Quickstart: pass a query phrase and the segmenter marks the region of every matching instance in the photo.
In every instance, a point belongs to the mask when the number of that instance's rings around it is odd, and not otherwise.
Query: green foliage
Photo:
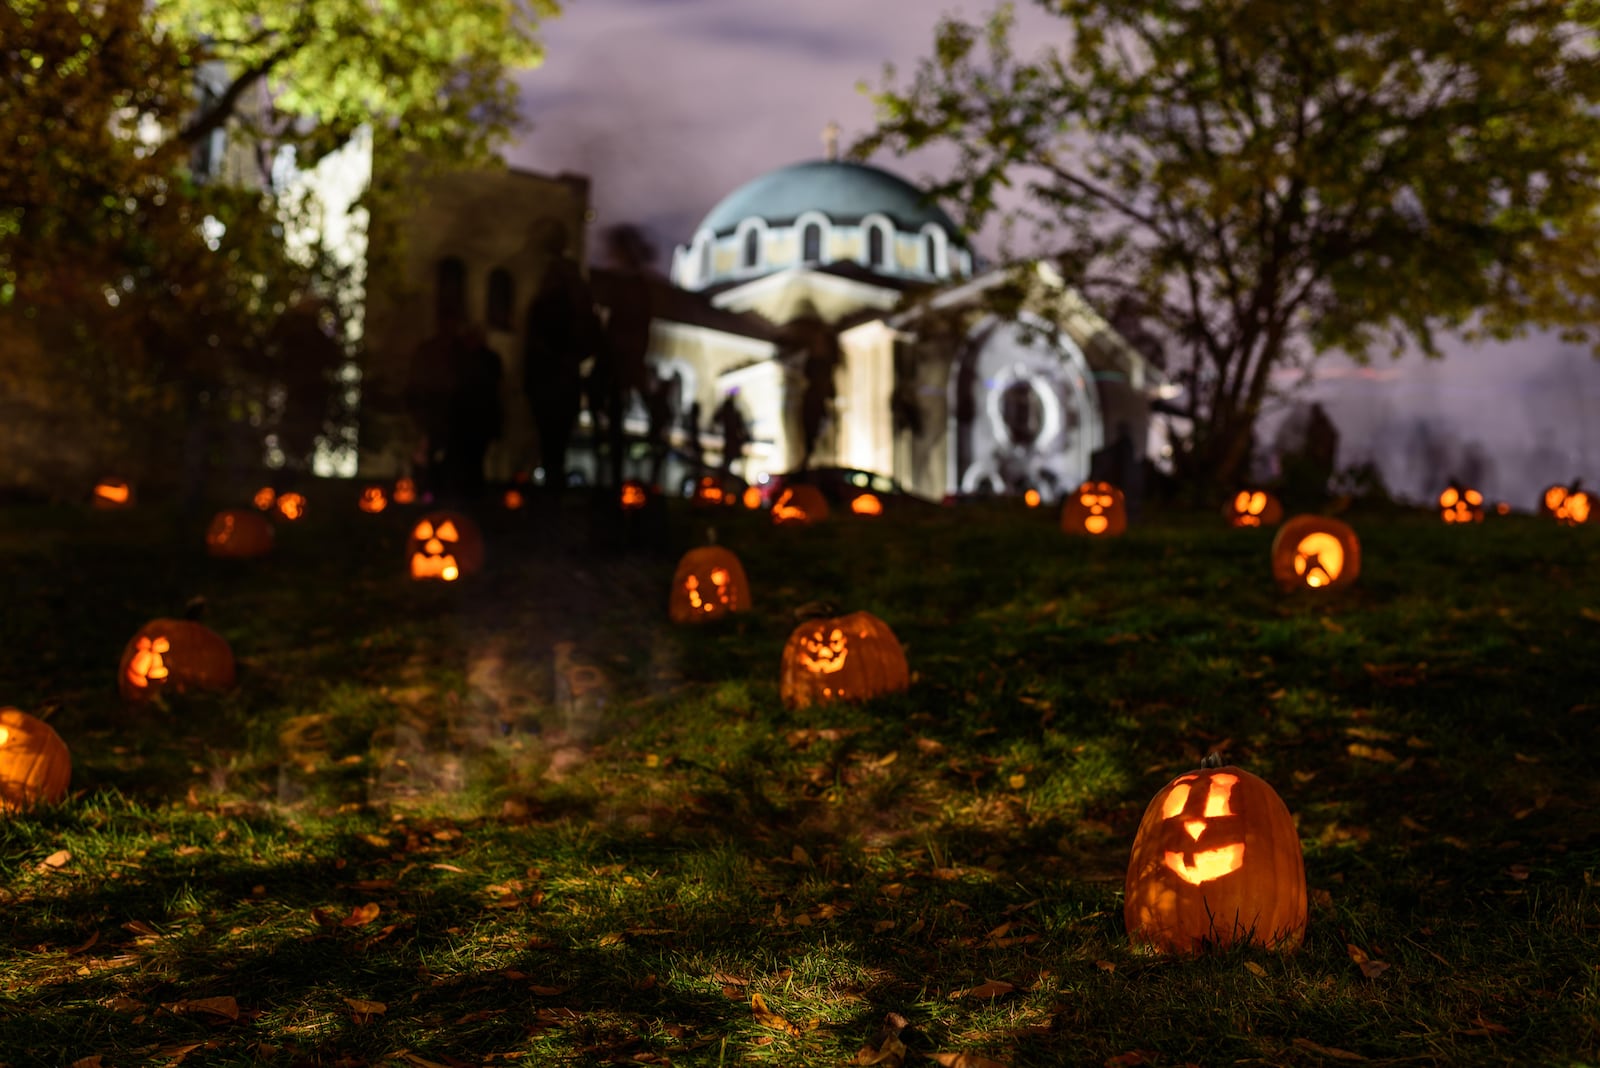
[[[1165,331],[1170,369],[1188,387],[1197,422],[1187,461],[1200,473],[1227,479],[1244,459],[1251,427],[1269,391],[1271,369],[1336,348],[1363,359],[1387,336],[1395,353],[1408,344],[1435,356],[1438,330],[1505,338],[1533,323],[1594,336],[1594,301],[1600,293],[1600,156],[1600,63],[1595,60],[1595,7],[1543,0],[1512,6],[1445,0],[1399,5],[1382,0],[1039,0],[1061,22],[1063,40],[1026,59],[1013,51],[1014,10],[1003,4],[981,26],[950,16],[938,25],[932,54],[900,85],[892,67],[876,97],[880,125],[854,152],[947,144],[958,153],[956,172],[935,191],[962,206],[974,229],[1001,210],[1000,190],[1020,189],[1024,201],[1011,217],[1057,247],[1070,282],[1104,307],[1123,306]]]

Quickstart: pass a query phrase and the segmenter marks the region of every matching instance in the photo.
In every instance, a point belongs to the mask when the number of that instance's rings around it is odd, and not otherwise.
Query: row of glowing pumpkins
[[[1125,878],[1125,921],[1131,940],[1165,952],[1182,953],[1244,941],[1290,950],[1302,941],[1307,919],[1307,894],[1302,851],[1294,821],[1280,796],[1260,778],[1212,757],[1200,769],[1180,775],[1162,789],[1147,807],[1136,833]],[[57,803],[66,796],[72,772],[68,747],[47,723],[13,708],[0,709],[0,812],[21,812],[43,803]],[[904,689],[904,659],[851,669],[850,664],[872,656],[870,640],[881,621],[863,612],[841,618],[803,625],[791,639],[785,657],[787,687],[792,650],[795,671],[827,681],[810,685],[844,686],[840,680],[875,673],[885,685],[897,674]],[[865,650],[850,640],[867,641]]]

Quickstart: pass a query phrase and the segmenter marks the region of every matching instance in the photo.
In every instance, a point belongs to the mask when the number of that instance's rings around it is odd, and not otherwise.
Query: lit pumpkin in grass
[[[801,483],[785,487],[773,504],[771,515],[775,525],[791,525],[802,526],[828,519],[829,507],[826,498],[815,486]]]
[[[696,508],[719,507],[724,505],[731,494],[725,491],[721,481],[715,476],[708,475],[697,479],[690,501]]]
[[[222,691],[232,687],[237,679],[234,657],[226,641],[203,624],[185,619],[156,619],[142,626],[125,647],[119,667],[119,690],[126,699],[140,700],[167,693],[180,694],[191,691]]]
[[[398,505],[409,505],[416,502],[417,497],[414,479],[403,477],[397,480],[392,496],[393,502]]]
[[[224,510],[214,516],[205,535],[207,550],[211,556],[221,558],[250,558],[265,555],[273,548],[274,528],[259,512],[241,508]]]
[[[903,649],[888,624],[870,613],[856,612],[840,617],[809,620],[793,630],[783,652],[780,677],[780,697],[787,708],[802,709],[817,704],[867,700],[878,695],[906,690],[909,685],[909,670]]]
[[[515,488],[509,488],[504,493],[502,499],[503,506],[509,511],[521,510],[525,503],[525,499],[521,491]]]
[[[53,729],[43,721],[14,708],[2,708],[0,712],[0,813],[20,813],[43,803],[58,803],[65,795],[70,781],[71,763],[67,747]]]
[[[1586,524],[1590,519],[1592,500],[1590,494],[1580,488],[1580,482],[1575,482],[1570,486],[1552,485],[1545,490],[1541,498],[1540,512],[1563,525],[1577,526]]]
[[[1109,482],[1084,482],[1063,504],[1061,516],[1061,529],[1067,533],[1095,536],[1115,536],[1124,533],[1126,528],[1126,512],[1123,492]]]
[[[881,499],[872,493],[863,493],[858,495],[851,500],[851,512],[857,516],[877,517],[883,515],[884,509]]]
[[[1288,520],[1275,535],[1271,550],[1271,565],[1274,579],[1285,592],[1300,589],[1324,590],[1348,587],[1359,576],[1361,558],[1359,540],[1350,526],[1339,520],[1323,516],[1303,515]]]
[[[762,504],[762,495],[759,488],[753,485],[747,487],[742,494],[742,503],[747,510],[757,510],[761,508]]]
[[[253,496],[252,501],[257,509],[264,512],[271,510],[275,504],[277,495],[275,489],[270,486],[264,486],[257,490]]]
[[[1040,493],[1037,489],[1030,488],[1024,492],[1024,505],[1029,508],[1038,508],[1042,503],[1042,497]]]
[[[1302,941],[1307,919],[1307,893],[1303,857],[1297,829],[1284,802],[1266,782],[1239,767],[1223,766],[1214,753],[1200,769],[1177,777],[1157,794],[1145,811],[1136,835],[1125,880],[1125,922],[1131,940],[1167,953],[1181,954],[1248,941],[1269,948],[1292,949]]]
[[[1281,504],[1275,496],[1263,490],[1241,490],[1224,505],[1223,514],[1233,528],[1256,528],[1276,525],[1282,521],[1283,513]]]
[[[297,522],[305,516],[307,505],[306,498],[301,494],[294,492],[288,492],[279,495],[276,502],[276,513],[279,518],[287,522]]]
[[[1484,517],[1484,497],[1478,490],[1452,483],[1440,495],[1438,503],[1442,520],[1448,524],[1458,524],[1482,522]]]
[[[377,514],[382,512],[387,508],[388,502],[382,487],[375,485],[364,487],[358,501],[358,506],[361,511],[370,514]]]
[[[643,510],[649,502],[651,494],[649,488],[641,481],[631,479],[624,482],[620,488],[619,499],[620,506],[624,512],[637,511]]]
[[[423,517],[412,529],[407,548],[410,576],[417,580],[437,580],[452,582],[481,568],[484,555],[481,533],[474,522],[462,514],[450,512],[436,512]]]
[[[707,546],[691,550],[682,557],[675,571],[669,603],[669,617],[676,623],[697,623],[720,619],[730,614],[750,610],[751,598],[747,577],[738,556],[719,546]]]
[[[102,510],[118,510],[132,508],[135,503],[135,495],[132,485],[125,480],[108,478],[100,480],[94,487],[92,493],[92,504],[94,508]]]

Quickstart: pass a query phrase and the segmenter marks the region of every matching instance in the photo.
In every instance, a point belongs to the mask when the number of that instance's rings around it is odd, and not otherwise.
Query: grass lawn
[[[1456,529],[1423,514],[1346,515],[1363,537],[1363,574],[1352,591],[1285,598],[1270,584],[1267,531],[1230,531],[1217,516],[1152,516],[1109,543],[1066,538],[1048,512],[996,505],[778,530],[745,513],[715,516],[720,541],[743,558],[756,609],[732,626],[672,627],[664,609],[676,555],[702,538],[704,519],[674,501],[665,545],[621,554],[583,547],[587,518],[575,499],[557,535],[525,513],[486,515],[487,570],[454,585],[410,583],[403,571],[406,512],[367,516],[329,490],[262,561],[217,561],[203,555],[204,517],[33,508],[0,513],[0,701],[46,717],[73,750],[73,791],[64,805],[0,822],[0,1065],[193,1065],[900,1064],[991,1065],[1579,1064],[1600,1061],[1600,535],[1519,516]],[[1298,821],[1312,901],[1305,945],[1292,955],[1251,948],[1173,961],[1131,947],[1122,920],[1122,881],[1138,818],[1158,789],[1214,749],[1273,784]],[[788,713],[778,701],[778,657],[800,606],[817,600],[881,615],[907,647],[911,690],[861,706]],[[129,708],[115,693],[118,654],[139,625],[198,596],[239,659],[239,686],[228,694]],[[574,711],[555,701],[557,642],[608,678],[604,708]]]

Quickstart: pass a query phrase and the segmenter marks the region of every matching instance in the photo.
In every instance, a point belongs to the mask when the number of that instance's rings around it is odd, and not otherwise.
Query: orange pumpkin
[[[257,490],[252,499],[256,508],[261,511],[268,511],[272,509],[276,500],[276,490],[270,486],[264,486]]]
[[[117,510],[131,508],[135,503],[135,495],[132,485],[124,480],[107,478],[98,482],[93,489],[92,502],[94,508],[102,510]]]
[[[1442,520],[1449,524],[1482,522],[1484,517],[1484,498],[1478,490],[1462,486],[1452,481],[1441,494],[1438,500]]]
[[[274,530],[270,523],[258,512],[246,509],[227,509],[216,514],[208,527],[205,537],[208,552],[212,557],[227,558],[247,558],[260,556],[269,552],[273,546]]]
[[[1288,520],[1275,535],[1271,550],[1271,563],[1274,579],[1283,590],[1344,588],[1354,582],[1360,571],[1360,543],[1353,530],[1340,520],[1312,515],[1301,515]]]
[[[888,624],[870,613],[858,612],[836,618],[822,618],[803,623],[792,632],[783,651],[780,678],[780,697],[787,708],[802,709],[817,704],[865,700],[878,695],[905,690],[909,685],[909,670],[903,649]]]
[[[217,691],[230,689],[236,681],[235,659],[223,637],[198,622],[179,619],[155,619],[140,628],[126,646],[119,667],[119,690],[129,700],[143,700],[160,693],[182,693],[192,690]]]
[[[11,813],[24,811],[42,803],[57,803],[65,796],[70,779],[71,763],[67,747],[53,729],[43,721],[13,708],[2,708],[0,712],[0,812]]]
[[[690,502],[698,508],[722,506],[730,495],[725,491],[719,479],[715,476],[708,475],[702,477],[697,480]]]
[[[1030,488],[1024,492],[1024,502],[1027,508],[1036,508],[1040,506],[1042,502],[1042,497],[1040,493],[1037,489]]]
[[[815,486],[802,483],[786,486],[770,510],[775,525],[806,525],[824,520],[829,516],[829,506],[823,494]]]
[[[1068,533],[1095,536],[1115,536],[1124,533],[1126,528],[1126,512],[1123,492],[1109,482],[1084,482],[1064,503],[1061,515],[1061,529]]]
[[[1588,521],[1591,513],[1592,499],[1586,491],[1581,490],[1579,481],[1570,486],[1552,485],[1545,490],[1541,498],[1540,507],[1541,513],[1564,525],[1571,526],[1585,525]]]
[[[747,487],[744,491],[742,497],[742,502],[747,510],[758,510],[762,504],[762,494],[758,487],[753,485]]]
[[[425,516],[413,527],[407,548],[411,578],[419,580],[437,579],[449,582],[477,571],[483,566],[484,550],[481,534],[475,523],[464,515],[452,512],[435,512]]]
[[[509,488],[505,492],[502,499],[504,507],[508,510],[513,511],[521,509],[525,505],[525,500],[521,492],[517,489],[513,488]]]
[[[361,511],[370,514],[377,514],[382,512],[386,509],[388,501],[381,486],[372,485],[364,488],[358,501],[358,506]]]
[[[642,482],[630,478],[622,484],[619,498],[622,511],[637,511],[645,508],[650,498],[649,488]]]
[[[874,494],[869,492],[858,495],[851,500],[851,510],[854,515],[876,517],[882,515],[884,510],[881,499]]]
[[[669,617],[676,623],[697,623],[720,619],[731,613],[746,611],[751,607],[751,597],[747,578],[739,558],[727,549],[717,546],[708,546],[691,550],[682,557],[675,572],[669,603]]]
[[[416,502],[416,493],[414,480],[403,477],[397,480],[392,496],[393,502],[399,505],[408,505]]]
[[[1223,513],[1233,528],[1253,528],[1275,525],[1282,521],[1283,513],[1281,504],[1275,496],[1263,490],[1241,490],[1224,505]]]
[[[1192,953],[1206,946],[1225,947],[1243,939],[1269,948],[1292,949],[1301,942],[1307,921],[1307,893],[1301,844],[1293,819],[1279,795],[1262,779],[1235,766],[1223,766],[1214,753],[1198,770],[1178,776],[1157,794],[1145,811],[1135,838],[1125,881],[1125,922],[1131,940],[1170,953]]]
[[[307,505],[306,498],[301,494],[294,492],[286,492],[278,496],[276,503],[276,511],[278,516],[285,521],[294,522],[304,517]]]

